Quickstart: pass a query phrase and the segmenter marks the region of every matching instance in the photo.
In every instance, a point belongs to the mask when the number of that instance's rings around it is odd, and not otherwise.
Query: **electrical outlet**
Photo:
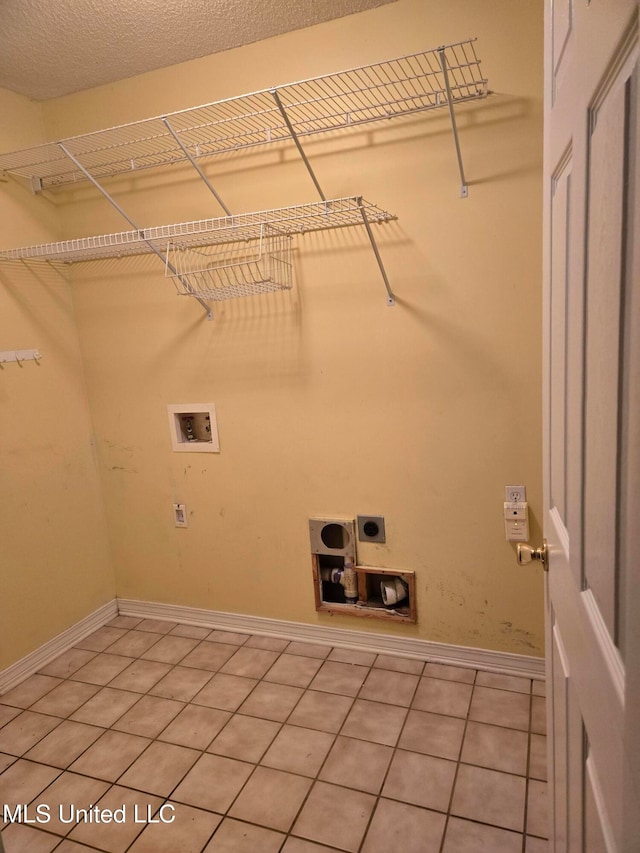
[[[188,525],[187,517],[186,506],[182,504],[173,504],[174,518],[174,522],[176,527],[186,528]]]
[[[516,503],[526,502],[526,487],[523,485],[507,485],[505,488],[505,502]]]

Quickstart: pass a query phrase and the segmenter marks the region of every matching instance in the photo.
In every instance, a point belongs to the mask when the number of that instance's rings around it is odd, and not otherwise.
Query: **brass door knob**
[[[544,570],[548,572],[548,549],[546,540],[545,539],[543,545],[535,549],[528,545],[520,543],[517,546],[517,560],[519,565],[523,566],[533,561],[540,562]]]

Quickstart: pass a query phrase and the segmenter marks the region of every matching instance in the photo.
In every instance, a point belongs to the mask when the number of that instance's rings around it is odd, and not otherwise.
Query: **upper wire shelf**
[[[7,154],[0,155],[0,170],[29,179],[35,189],[50,188],[84,180],[88,178],[66,152],[82,164],[93,177],[98,179],[139,170],[292,139],[292,134],[303,137],[444,107],[487,96],[487,81],[482,76],[473,38],[422,52],[248,94]],[[285,122],[278,100],[288,116],[291,127]]]
[[[310,232],[358,225],[363,226],[363,211],[369,223],[383,223],[396,219],[396,216],[359,197],[348,197],[274,209],[142,229],[5,250],[0,251],[0,260],[19,260],[54,261],[70,263],[120,257],[157,251],[165,255],[168,248],[175,246],[181,248],[220,245],[243,241],[258,240],[263,234],[265,225],[280,234],[288,236]]]

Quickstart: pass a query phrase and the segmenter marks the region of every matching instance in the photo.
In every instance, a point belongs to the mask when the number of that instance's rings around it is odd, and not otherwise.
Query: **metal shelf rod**
[[[277,89],[271,89],[271,93],[282,116],[307,170],[322,200],[326,202],[326,197],[323,192],[310,164],[297,135],[280,99]]]
[[[180,278],[177,271],[168,261],[159,249],[155,246],[153,242],[147,239],[144,230],[139,227],[115,200],[74,156],[65,147],[62,143],[57,143],[61,149],[83,173],[94,186],[133,228],[137,231],[141,238],[166,266],[170,268],[175,275]],[[199,297],[195,297],[205,310],[207,314],[207,319],[211,320],[213,317],[210,306]],[[188,282],[182,282],[187,289],[191,289]]]
[[[214,196],[224,211],[228,216],[232,215],[230,211],[221,198],[204,173],[202,169],[175,132],[167,118],[163,116],[162,120],[169,132],[181,149],[186,157],[198,173],[210,191]]]
[[[453,135],[461,182],[460,196],[463,198],[468,198],[468,186],[465,177],[454,109],[453,104],[446,57],[445,54],[445,48],[441,47],[438,51],[447,95],[447,101]]]
[[[377,262],[387,291],[387,304],[391,306],[395,305],[395,298],[390,285],[372,230],[363,204],[362,197],[358,197],[357,202],[362,218],[368,236]]]

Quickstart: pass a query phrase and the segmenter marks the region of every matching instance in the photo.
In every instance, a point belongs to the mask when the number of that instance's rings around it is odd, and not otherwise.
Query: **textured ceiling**
[[[44,100],[133,76],[137,74],[258,41],[276,35],[386,4],[396,0],[0,0],[0,86],[35,99]]]

